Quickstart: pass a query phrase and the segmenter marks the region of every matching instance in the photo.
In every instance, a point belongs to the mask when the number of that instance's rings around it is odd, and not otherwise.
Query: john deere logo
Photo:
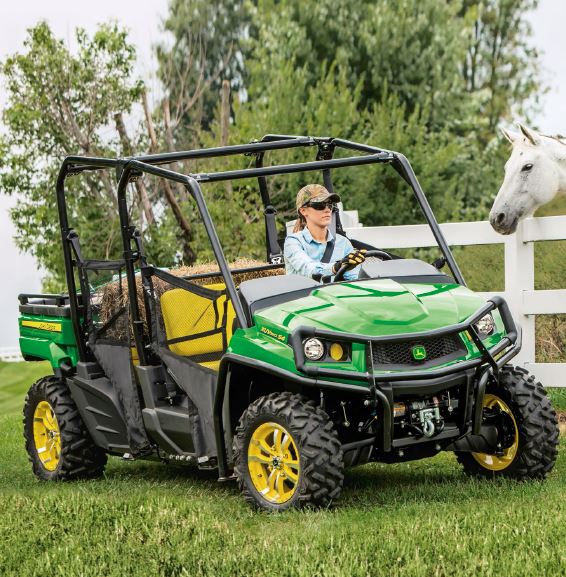
[[[426,359],[427,354],[426,351],[425,347],[421,345],[416,345],[412,347],[411,351],[414,359],[418,361]]]

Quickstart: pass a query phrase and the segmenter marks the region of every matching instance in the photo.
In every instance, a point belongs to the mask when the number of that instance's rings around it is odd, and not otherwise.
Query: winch
[[[445,396],[441,397],[436,397],[407,402],[396,402],[393,409],[395,422],[398,425],[410,435],[425,436],[423,437],[431,438],[443,431],[445,426],[445,422],[442,412],[446,411],[449,413],[453,413],[455,401],[451,401],[449,393]]]

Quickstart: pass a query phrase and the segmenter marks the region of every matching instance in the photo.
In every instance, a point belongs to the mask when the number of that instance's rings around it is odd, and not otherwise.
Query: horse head
[[[565,165],[560,166],[566,157],[566,146],[557,139],[540,135],[519,123],[520,134],[502,129],[503,134],[512,145],[512,153],[505,166],[504,180],[495,200],[490,213],[490,223],[497,232],[506,235],[515,232],[520,219],[533,215],[537,208],[551,201],[557,193],[566,191]]]

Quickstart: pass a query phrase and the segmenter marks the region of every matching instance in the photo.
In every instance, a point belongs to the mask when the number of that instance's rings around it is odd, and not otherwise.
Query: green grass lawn
[[[129,576],[143,577],[195,575],[234,576],[399,576],[483,576],[566,575],[566,466],[564,437],[557,466],[546,482],[520,483],[506,481],[482,482],[465,478],[453,456],[445,453],[432,459],[407,464],[366,466],[347,471],[342,499],[333,509],[273,515],[253,512],[242,501],[234,484],[219,484],[212,473],[151,462],[125,462],[112,457],[103,480],[67,484],[41,483],[34,478],[24,451],[20,411],[26,389],[37,376],[50,370],[45,364],[4,364],[0,364],[0,437],[4,454],[0,468],[0,573],[1,577],[46,575],[50,577]],[[566,409],[566,390],[550,392],[557,404]]]

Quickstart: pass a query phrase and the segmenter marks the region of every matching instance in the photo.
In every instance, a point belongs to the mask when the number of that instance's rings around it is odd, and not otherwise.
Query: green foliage
[[[133,151],[184,149],[222,144],[246,142],[268,133],[331,135],[401,151],[408,157],[440,221],[484,218],[501,181],[501,168],[509,149],[495,134],[496,125],[513,111],[522,111],[538,89],[538,56],[529,44],[530,30],[524,14],[536,5],[536,0],[402,0],[320,1],[278,0],[173,0],[163,24],[168,39],[156,49],[164,96],[152,112],[158,141],[150,147],[144,123],[132,138]],[[3,114],[7,132],[0,145],[3,162],[0,185],[6,193],[19,193],[21,201],[13,212],[20,247],[35,254],[56,288],[62,279],[62,268],[53,184],[62,158],[71,153],[110,155],[130,154],[110,126],[115,112],[126,114],[140,97],[140,84],[132,76],[134,51],[123,31],[106,24],[91,39],[82,31],[77,32],[78,51],[72,55],[44,23],[31,30],[23,53],[9,58],[2,67],[10,100]],[[349,209],[358,209],[365,225],[410,223],[422,218],[406,185],[389,166],[334,170],[335,186]],[[236,181],[232,183],[205,184],[203,190],[229,260],[242,256],[261,258],[265,249],[263,216],[256,181]],[[85,247],[103,257],[115,257],[121,252],[112,175],[68,180],[70,220],[80,233]],[[145,178],[155,208],[156,224],[149,227],[140,220],[150,261],[171,266],[177,252],[186,252],[188,242],[201,262],[213,258],[194,206],[183,191],[174,190],[194,230],[183,235],[155,179]],[[308,182],[321,180],[320,173],[270,177],[268,181],[282,234],[284,222],[293,218],[295,191]],[[253,157],[232,157],[182,164],[186,172],[226,170],[253,165]],[[283,163],[314,159],[315,149],[267,154],[264,163]],[[229,124],[221,112],[219,90],[225,78],[232,87]],[[140,213],[139,200],[133,189],[129,194],[132,216]]]
[[[466,24],[467,53],[462,68],[466,90],[475,96],[477,108],[475,112],[476,126],[482,133],[483,140],[489,140],[501,119],[510,120],[511,114],[525,114],[526,103],[540,97],[546,90],[541,84],[537,49],[530,45],[531,27],[524,15],[538,6],[538,0],[463,0],[461,14]]]
[[[103,132],[115,111],[127,112],[139,94],[140,84],[130,79],[135,55],[133,46],[127,42],[126,32],[113,25],[102,25],[91,39],[81,28],[76,31],[77,53],[73,55],[61,40],[56,39],[45,22],[29,30],[24,52],[8,58],[2,66],[9,101],[3,112],[3,121],[7,129],[2,144],[3,167],[0,171],[0,188],[8,194],[18,194],[19,202],[12,212],[12,218],[19,233],[16,241],[19,247],[35,256],[40,264],[52,277],[53,285],[60,285],[63,275],[55,191],[55,184],[62,159],[69,154],[114,155],[119,147],[115,139],[104,139]],[[119,250],[116,202],[110,176],[91,175],[86,178],[67,180],[69,218],[80,230],[85,246],[103,256],[117,255]],[[100,226],[101,219],[108,224],[104,227]]]
[[[172,0],[169,5],[169,12],[163,23],[163,30],[168,33],[167,42],[159,44],[156,49],[159,65],[159,76],[173,102],[179,103],[180,99],[191,98],[196,92],[191,95],[181,94],[185,87],[180,85],[179,79],[188,70],[187,84],[196,90],[202,82],[205,88],[195,102],[183,115],[183,122],[179,128],[183,131],[183,125],[188,124],[195,128],[208,127],[213,116],[223,78],[229,80],[233,90],[237,91],[243,86],[245,39],[250,27],[249,4],[248,0]]]
[[[446,117],[455,117],[454,113],[459,107],[461,88],[459,69],[464,53],[461,30],[457,24],[458,3],[448,3],[435,0],[365,1],[349,0],[338,4],[330,0],[322,0],[318,2],[301,2],[297,0],[286,0],[268,18],[272,22],[270,46],[284,46],[283,50],[296,57],[298,66],[307,65],[311,78],[318,78],[320,61],[333,62],[349,76],[351,90],[363,79],[359,105],[364,109],[394,93],[410,115],[418,107],[427,107],[430,124],[434,124],[434,117],[438,110]]]
[[[522,12],[534,4],[522,0],[467,3],[411,0],[366,2],[299,2],[295,0],[259,2],[253,15],[256,26],[248,44],[246,64],[246,99],[234,107],[234,124],[231,128],[231,142],[242,141],[269,132],[334,135],[401,151],[409,158],[439,220],[484,219],[501,181],[501,168],[508,151],[485,118],[486,83],[496,92],[500,101],[496,114],[498,122],[513,107],[521,106],[536,89],[538,60],[535,52],[528,49],[529,29]],[[336,189],[345,193],[346,207],[359,209],[362,221],[367,225],[408,223],[420,219],[417,207],[398,175],[381,167],[335,170]],[[272,186],[283,202],[278,207],[289,210],[295,192],[305,181],[304,176],[284,178],[285,184],[276,181]],[[481,46],[473,62],[475,77],[486,79],[471,85],[463,72],[469,59],[470,39],[475,33]],[[498,45],[497,59],[488,59],[489,44]],[[510,21],[516,24],[514,32],[502,30]],[[286,161],[299,158],[292,153],[282,159]]]

